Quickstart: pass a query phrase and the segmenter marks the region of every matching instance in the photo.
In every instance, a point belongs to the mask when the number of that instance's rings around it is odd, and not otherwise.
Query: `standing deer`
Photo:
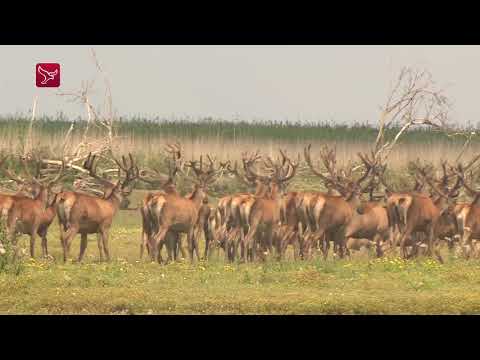
[[[69,256],[71,244],[76,235],[80,232],[81,236],[80,252],[78,258],[78,262],[82,261],[87,245],[87,238],[88,234],[99,234],[97,240],[100,256],[100,260],[103,261],[103,252],[108,262],[110,259],[110,253],[108,243],[109,231],[114,217],[120,208],[122,201],[131,194],[133,182],[138,178],[139,171],[134,162],[132,155],[129,153],[129,164],[124,156],[120,162],[113,158],[117,165],[119,174],[125,173],[123,177],[120,177],[116,183],[110,181],[102,177],[97,174],[96,155],[89,154],[82,167],[87,170],[90,176],[101,184],[105,189],[103,198],[97,196],[84,194],[76,192],[63,192],[57,195],[56,204],[60,227],[64,261],[66,262]]]
[[[161,262],[161,257],[159,251],[159,246],[165,241],[165,237],[168,231],[176,233],[186,233],[190,258],[193,263],[194,259],[194,252],[198,260],[200,260],[198,244],[198,240],[201,230],[196,225],[198,221],[199,212],[204,200],[207,196],[206,191],[209,185],[213,184],[223,169],[222,168],[216,169],[213,160],[208,156],[210,163],[208,170],[204,169],[202,157],[200,157],[199,167],[197,161],[191,161],[184,166],[191,167],[196,179],[192,179],[194,183],[194,188],[192,193],[188,196],[184,197],[173,191],[164,193],[164,195],[155,197],[155,201],[152,201],[150,209],[158,224],[158,229],[150,241],[150,249],[152,260]]]
[[[467,180],[465,179],[464,170],[461,165],[458,165],[456,169],[453,169],[455,172],[462,180],[463,185],[468,194],[474,198],[469,204],[458,204],[453,210],[453,212],[457,219],[461,240],[460,242],[463,254],[466,258],[477,255],[473,245],[473,239],[480,239],[480,192],[473,188],[473,184],[469,184]]]
[[[225,260],[230,262],[235,260],[237,254],[238,246],[242,243],[244,238],[248,232],[249,227],[248,218],[253,204],[256,198],[264,196],[269,191],[268,184],[250,171],[250,167],[254,165],[260,158],[258,151],[249,156],[247,152],[242,154],[243,173],[238,172],[237,161],[233,167],[229,163],[226,170],[247,186],[255,189],[255,193],[239,193],[220,199],[219,204],[217,208],[219,221],[218,230],[216,233],[216,241],[225,248]],[[242,257],[244,249],[242,246]]]
[[[181,145],[178,143],[174,144],[169,144],[165,150],[168,173],[168,177],[154,168],[154,179],[152,180],[145,176],[148,171],[144,170],[140,173],[139,180],[156,187],[160,187],[162,190],[155,192],[149,192],[145,197],[140,208],[140,212],[142,217],[142,233],[140,249],[140,259],[143,258],[144,249],[147,248],[147,251],[150,255],[150,247],[151,239],[158,230],[158,224],[157,219],[152,209],[159,202],[158,198],[164,196],[168,193],[174,194],[178,194],[175,183],[175,177],[178,172],[182,172],[183,162]],[[172,259],[173,252],[173,259],[177,261],[177,254],[178,248],[182,253],[182,255],[185,259],[186,255],[184,249],[181,243],[181,236],[172,232],[167,232],[165,244],[166,243],[168,255],[168,262]],[[164,243],[160,244],[159,253],[160,254]]]
[[[256,245],[258,244],[263,252],[267,251],[272,252],[273,242],[273,235],[280,223],[281,193],[284,189],[286,183],[294,177],[299,163],[294,163],[281,152],[282,158],[281,164],[274,163],[272,159],[268,158],[265,164],[266,169],[270,171],[270,175],[260,175],[250,164],[248,169],[256,178],[268,183],[269,191],[262,196],[256,196],[253,200],[252,204],[246,217],[248,220],[248,233],[243,239],[242,246],[244,249],[244,254],[251,250],[251,259],[254,260],[256,251]]]
[[[372,185],[372,180],[365,186],[360,186],[369,176],[372,169],[368,163],[364,163],[366,168],[364,173],[358,180],[353,180],[351,176],[352,169],[349,169],[348,175],[344,170],[342,175],[337,171],[336,164],[336,154],[334,149],[323,148],[320,157],[329,174],[324,174],[315,168],[311,159],[310,150],[312,145],[308,145],[304,150],[305,159],[312,172],[321,178],[327,187],[333,187],[342,195],[330,195],[322,193],[318,193],[310,202],[308,211],[311,222],[315,224],[315,230],[309,237],[305,239],[305,248],[304,253],[308,256],[314,237],[323,242],[322,247],[323,256],[326,259],[330,245],[330,241],[333,241],[335,246],[339,248],[340,252],[340,258],[344,255],[346,243],[345,231],[347,226],[354,216],[354,213],[361,203],[360,200],[360,195],[369,191]]]
[[[35,175],[31,175],[28,169],[26,157],[21,159],[24,168],[27,174],[28,180],[24,180],[6,168],[5,171],[11,179],[26,186],[27,184],[31,189],[33,194],[33,198],[22,196],[15,196],[7,215],[7,231],[8,237],[14,244],[16,235],[18,233],[30,235],[30,256],[34,258],[36,235],[40,236],[42,240],[42,254],[44,258],[48,257],[47,236],[48,229],[56,214],[54,203],[57,195],[53,193],[52,188],[62,177],[64,168],[63,165],[56,175],[53,179],[44,178],[40,178],[40,163],[37,158],[36,167],[37,171]]]

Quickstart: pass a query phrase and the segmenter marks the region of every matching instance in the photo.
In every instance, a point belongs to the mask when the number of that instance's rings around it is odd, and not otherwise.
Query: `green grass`
[[[357,254],[350,260],[316,259],[307,262],[293,261],[290,248],[286,260],[280,263],[273,260],[263,264],[224,264],[222,252],[207,263],[203,262],[191,265],[188,261],[162,265],[139,260],[140,218],[138,212],[120,211],[111,230],[110,247],[113,260],[109,263],[99,263],[95,236],[91,236],[84,263],[62,262],[57,222],[53,224],[49,236],[49,250],[56,260],[31,259],[23,258],[20,265],[6,269],[0,268],[0,314],[246,314],[480,314],[480,262],[460,260],[447,255],[445,265],[428,258],[406,261],[393,257],[375,260],[364,254]],[[72,245],[72,257],[77,257],[80,242],[78,237]],[[20,237],[20,244],[27,250],[28,237]],[[40,241],[36,242],[37,257],[40,253]],[[143,195],[138,191],[136,199]]]

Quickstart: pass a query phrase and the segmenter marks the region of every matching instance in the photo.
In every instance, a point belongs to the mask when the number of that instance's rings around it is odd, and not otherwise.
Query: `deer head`
[[[209,186],[216,182],[219,177],[225,170],[229,163],[221,163],[217,164],[217,161],[208,155],[206,156],[208,161],[208,165],[207,166],[203,160],[203,156],[201,154],[199,161],[195,160],[190,161],[184,164],[186,167],[191,168],[193,173],[194,177],[188,177],[194,184],[196,190],[200,189],[204,192],[208,190]]]
[[[112,156],[113,160],[117,165],[118,181],[113,182],[97,174],[97,156],[90,153],[84,163],[83,168],[89,172],[89,176],[91,177],[101,184],[104,188],[104,198],[109,199],[114,195],[122,204],[126,198],[131,194],[135,180],[139,177],[139,170],[135,163],[133,156],[129,153],[128,158],[122,155],[121,162]]]
[[[370,180],[365,186],[365,182],[370,176],[375,174],[374,170],[377,166],[375,158],[369,159],[367,155],[359,153],[358,155],[362,162],[362,165],[353,167],[353,163],[341,169],[337,168],[336,152],[335,148],[331,149],[327,146],[323,147],[320,152],[320,158],[322,163],[326,170],[326,174],[315,168],[311,158],[311,144],[304,149],[304,156],[307,163],[313,173],[321,178],[327,188],[333,188],[339,192],[345,199],[352,201],[364,193],[368,192],[373,193],[373,189],[377,184],[375,182],[375,176],[371,176]],[[354,169],[365,167],[362,175],[355,179],[353,175]]]
[[[183,173],[184,162],[182,149],[180,143],[168,144],[164,150],[165,154],[165,160],[168,171],[168,175],[164,174],[157,169],[144,169],[139,172],[139,180],[154,186],[159,186],[167,191],[175,191],[176,174]]]
[[[289,181],[295,176],[300,161],[294,162],[286,156],[286,152],[280,150],[280,158],[277,158],[277,161],[272,160],[270,157],[266,157],[263,162],[263,166],[267,173],[261,174],[254,167],[253,163],[246,164],[246,173],[257,180],[268,186],[271,197],[275,195],[278,191],[284,192]]]
[[[60,181],[65,174],[64,171],[65,165],[63,160],[61,168],[50,168],[42,169],[42,160],[35,155],[30,155],[28,156],[21,156],[20,159],[27,178],[23,178],[6,167],[4,171],[8,177],[22,187],[26,192],[31,194],[33,198],[41,200],[44,207],[50,206],[53,201],[55,192],[53,191],[53,187]],[[29,161],[34,163],[35,171],[32,175],[28,163]],[[48,171],[49,175],[45,175]]]

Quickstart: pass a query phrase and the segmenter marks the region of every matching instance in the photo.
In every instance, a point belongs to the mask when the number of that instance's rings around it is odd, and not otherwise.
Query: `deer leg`
[[[283,260],[286,250],[288,246],[289,236],[289,231],[287,231],[286,234],[282,235],[278,234],[275,235],[276,239],[275,244],[277,256],[277,260],[279,261]]]
[[[149,251],[148,248],[149,236],[145,230],[143,230],[142,233],[140,248],[140,261],[143,257],[145,247],[147,247],[147,252]]]
[[[253,251],[255,240],[254,238],[257,232],[257,230],[258,222],[254,222],[249,229],[249,230],[246,236],[244,237],[243,241],[243,245],[245,249],[245,250],[248,262],[250,248],[252,251],[251,261],[253,261],[254,255],[253,256]]]
[[[406,243],[407,239],[411,236],[412,230],[410,227],[408,227],[405,232],[402,236],[400,240],[400,248],[401,256],[405,259],[407,259],[408,258],[406,250]]]
[[[465,226],[464,228],[462,240],[461,245],[463,254],[466,259],[470,258],[471,248],[472,232],[470,227]]]
[[[47,233],[45,232],[41,235],[42,241],[42,255],[43,257],[48,259],[49,255],[48,253],[47,238]]]
[[[187,238],[188,250],[190,258],[191,263],[195,262],[194,261],[194,236],[195,236],[193,227],[188,231],[187,236]]]
[[[159,245],[159,250],[157,256],[157,260],[160,264],[164,261],[160,255],[164,245],[165,245],[167,252],[167,258],[166,263],[169,263],[173,260],[171,259],[176,260],[177,256],[177,241],[176,237],[174,233],[170,231],[167,231],[167,232],[164,239]]]
[[[164,246],[163,245],[163,243],[166,236],[168,230],[168,226],[161,226],[156,235],[151,237],[150,253],[151,259],[152,261],[156,261],[160,260],[156,257],[161,257],[161,250],[160,245]]]
[[[211,240],[210,235],[209,235],[207,230],[204,230],[205,246],[203,260],[206,261],[209,259],[210,248],[211,244]]]
[[[103,262],[104,260],[104,251],[102,242],[101,238],[100,233],[98,233],[96,234],[97,238],[97,245],[99,252],[99,256],[100,262]]]
[[[383,252],[381,247],[381,243],[382,237],[380,234],[376,234],[374,237],[375,246],[376,252],[376,257],[379,258],[383,256]]]
[[[182,255],[182,258],[185,259],[187,258],[187,256],[184,246],[183,247],[182,237],[183,236],[179,235],[178,240],[178,246],[180,251]]]
[[[35,250],[36,232],[32,232],[32,235],[30,235],[30,257],[32,258],[36,257],[34,255]]]
[[[86,248],[87,248],[87,233],[81,233],[80,254],[79,252],[78,263],[82,262]]]
[[[201,236],[202,230],[203,229],[199,228],[194,233],[192,241],[193,241],[193,246],[196,257],[198,262],[201,260],[199,249],[199,240]],[[207,243],[206,237],[205,240]]]
[[[109,250],[108,241],[109,234],[108,229],[101,229],[101,235],[103,246],[103,248],[105,253],[105,257],[107,262],[110,261],[110,254]]]
[[[235,235],[235,229],[232,229],[229,234],[228,233],[224,240],[224,250],[225,262],[230,262],[231,260],[230,251],[231,243],[236,241],[236,239],[235,238],[231,238]]]
[[[64,239],[63,244],[64,262],[66,262],[69,256],[72,241],[77,234],[79,230],[79,226],[71,225],[65,235],[66,235]]]

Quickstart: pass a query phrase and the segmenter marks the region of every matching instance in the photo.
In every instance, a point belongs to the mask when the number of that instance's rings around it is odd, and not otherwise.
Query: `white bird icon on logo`
[[[49,80],[53,80],[54,78],[58,73],[58,69],[52,72],[49,72],[45,70],[40,66],[38,66],[38,71],[43,77],[44,75],[44,80],[40,83],[42,84],[46,84]]]

